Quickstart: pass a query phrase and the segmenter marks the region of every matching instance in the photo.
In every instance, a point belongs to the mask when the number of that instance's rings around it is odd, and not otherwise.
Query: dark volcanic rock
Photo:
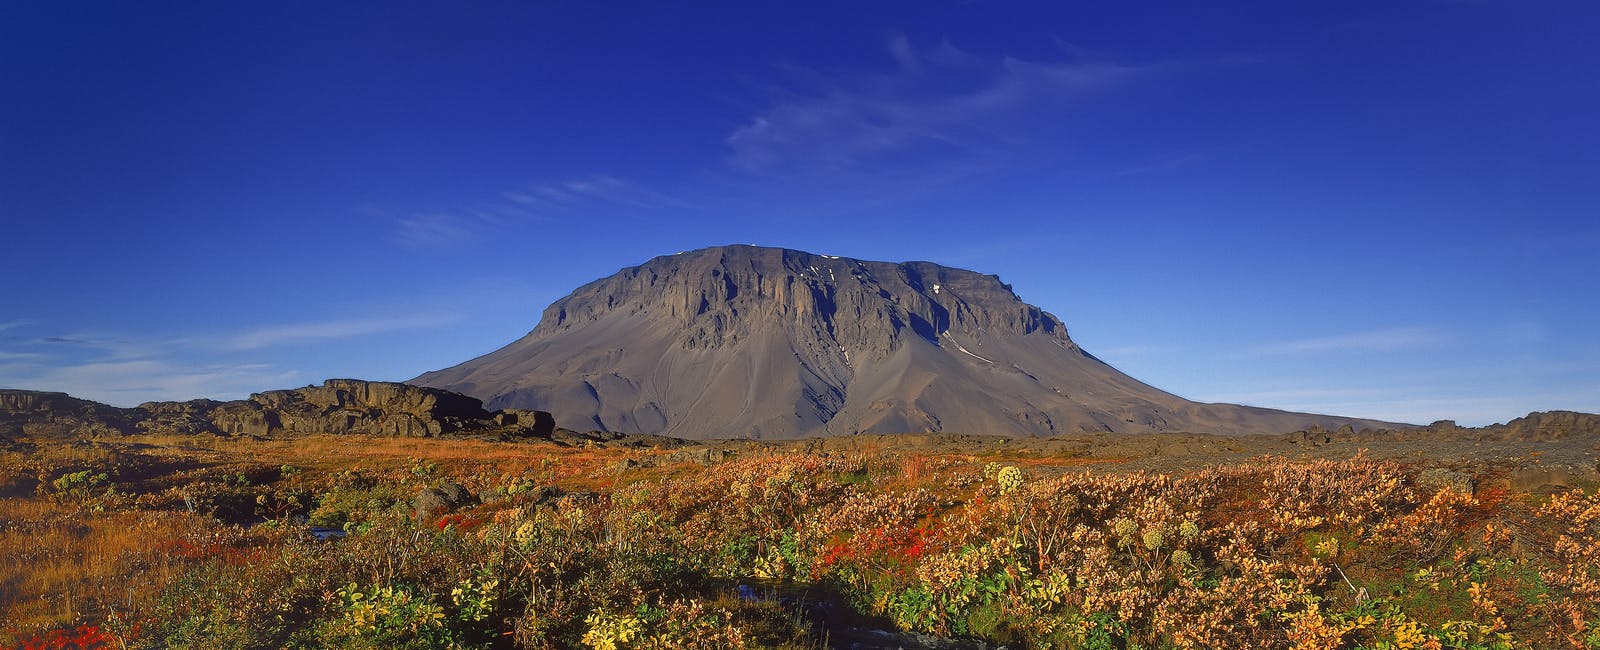
[[[521,409],[507,409],[495,412],[495,422],[501,426],[512,427],[523,427],[527,429],[527,435],[543,438],[549,438],[554,434],[556,427],[555,421],[551,413],[540,411],[533,411]]]
[[[219,425],[228,431],[265,435],[276,429],[300,433],[357,433],[400,436],[430,436],[482,427],[493,418],[477,399],[446,391],[390,382],[371,382],[348,379],[330,379],[322,385],[290,390],[271,391],[252,395],[248,401],[258,405],[259,409],[249,407],[219,417]]]
[[[55,393],[0,389],[0,437],[26,436],[43,438],[86,437],[140,433],[251,435],[350,433],[393,436],[486,435],[504,438],[553,437],[556,425],[550,413],[530,410],[486,411],[476,398],[437,389],[390,382],[372,382],[349,379],[330,379],[320,386],[262,392],[244,400],[221,402],[203,399],[184,402],[151,402],[127,410]]]
[[[1572,438],[1600,438],[1600,415],[1569,411],[1534,412],[1506,423],[1473,428],[1459,427],[1455,421],[1441,420],[1424,427],[1397,429],[1364,429],[1357,432],[1345,426],[1331,432],[1316,426],[1288,434],[1289,439],[1297,443],[1316,446],[1329,444],[1394,441],[1434,441],[1473,442],[1508,441],[1551,441]]]
[[[417,519],[422,520],[479,503],[479,499],[463,486],[457,483],[447,481],[437,488],[424,488],[413,501],[414,513]]]
[[[938,431],[1004,435],[1046,435],[1080,432],[1200,431],[1230,433],[1279,433],[1313,426],[1367,428],[1403,426],[1371,421],[1184,400],[1130,378],[1079,348],[1057,317],[1023,301],[997,277],[925,262],[872,262],[773,248],[726,246],[660,257],[583,286],[550,306],[530,334],[488,355],[411,381],[480,397],[490,408],[534,408],[558,413],[569,426],[694,438],[806,436]]]
[[[1504,435],[1513,439],[1554,439],[1569,436],[1593,436],[1600,435],[1600,416],[1572,411],[1548,411],[1546,412],[1535,412],[1502,425]]]
[[[63,393],[0,389],[0,436],[14,437],[23,436],[46,438],[55,437],[87,437],[130,433],[134,431],[133,424],[139,417],[135,410],[117,408],[91,401],[75,398]]]
[[[144,417],[135,424],[139,431],[145,433],[169,433],[184,434],[217,433],[218,429],[212,417],[222,403],[207,399],[199,399],[183,402],[151,402],[140,405],[137,410],[143,412]]]

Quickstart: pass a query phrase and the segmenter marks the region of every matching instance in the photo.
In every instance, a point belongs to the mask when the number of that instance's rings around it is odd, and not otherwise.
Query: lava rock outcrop
[[[118,408],[58,393],[18,390],[0,390],[0,436],[41,438],[64,437],[90,437],[144,433],[253,435],[264,436],[287,434],[357,434],[416,437],[451,435],[479,435],[550,438],[556,431],[554,418],[547,412],[518,409],[487,411],[479,399],[443,390],[392,382],[374,382],[351,379],[330,379],[320,386],[257,393],[244,400],[222,402],[205,399],[177,402],[153,402],[130,408]]]

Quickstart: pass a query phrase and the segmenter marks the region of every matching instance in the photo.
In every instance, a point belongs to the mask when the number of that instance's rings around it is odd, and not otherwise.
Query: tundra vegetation
[[[666,648],[821,648],[847,624],[973,638],[1014,648],[1600,648],[1600,497],[1592,486],[1512,493],[1489,472],[1461,481],[1424,481],[1418,465],[1358,456],[1341,460],[1263,458],[1171,473],[1125,470],[1112,460],[994,451],[972,454],[865,448],[847,451],[747,447],[724,461],[656,448],[321,436],[289,439],[142,436],[92,442],[15,445],[0,454],[0,646],[27,648]],[[476,495],[471,502],[418,509],[420,491],[461,486]]]

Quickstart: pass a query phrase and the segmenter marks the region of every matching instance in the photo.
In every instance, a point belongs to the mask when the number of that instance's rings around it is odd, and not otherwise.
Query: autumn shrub
[[[97,626],[89,624],[82,624],[69,628],[60,628],[21,637],[15,647],[19,650],[106,650],[117,647],[118,638]]]
[[[1525,613],[1546,622],[1541,641],[1554,646],[1577,648],[1600,648],[1600,493],[1573,489],[1555,495],[1538,507],[1531,518],[1486,531],[1485,538],[1490,545],[1513,558],[1526,559],[1530,554],[1543,561],[1536,563],[1536,575],[1524,575],[1524,581],[1536,597],[1534,605]],[[1519,599],[1502,591],[1498,600],[1501,608],[1514,607]]]
[[[379,516],[405,509],[414,493],[408,495],[398,484],[376,480],[357,472],[345,472],[336,478],[336,482],[314,497],[315,504],[308,512],[308,523],[312,526],[338,529],[348,526],[361,526]]]
[[[971,636],[1015,648],[1595,648],[1600,637],[1600,497],[1577,489],[1544,497],[1421,487],[1413,466],[1362,459],[1304,462],[1273,458],[1172,474],[1116,471],[1037,458],[753,451],[709,468],[617,463],[661,456],[652,450],[539,449],[478,443],[411,456],[419,443],[332,446],[318,450],[365,455],[362,462],[316,464],[281,455],[241,464],[173,465],[169,477],[119,478],[101,456],[29,462],[44,487],[36,499],[0,499],[0,566],[0,588],[9,617],[26,622],[0,645],[92,625],[133,648],[357,647],[698,648],[815,647],[828,630],[812,627],[798,602],[820,593],[887,627],[941,635]],[[418,489],[448,480],[477,489],[484,502],[417,521],[409,504]],[[329,540],[311,536],[300,518],[349,533]]]
[[[334,647],[359,649],[460,647],[451,636],[445,610],[428,594],[402,584],[362,587],[353,582],[335,591],[337,601],[334,614],[320,621],[310,636],[318,642]]]
[[[108,474],[104,472],[97,473],[93,470],[84,470],[65,474],[49,482],[52,489],[49,494],[58,501],[72,501],[80,503],[85,503],[111,488]]]

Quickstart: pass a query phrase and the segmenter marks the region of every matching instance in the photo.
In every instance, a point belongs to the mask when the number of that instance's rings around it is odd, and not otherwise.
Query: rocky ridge
[[[449,435],[477,435],[548,438],[555,434],[555,419],[547,412],[517,409],[486,410],[478,399],[446,391],[400,383],[331,378],[320,386],[257,393],[244,400],[222,402],[205,399],[177,402],[153,402],[130,408],[119,408],[58,393],[0,389],[0,436],[40,438],[88,437],[148,433],[248,435],[261,436],[292,434],[358,434],[417,437]]]

